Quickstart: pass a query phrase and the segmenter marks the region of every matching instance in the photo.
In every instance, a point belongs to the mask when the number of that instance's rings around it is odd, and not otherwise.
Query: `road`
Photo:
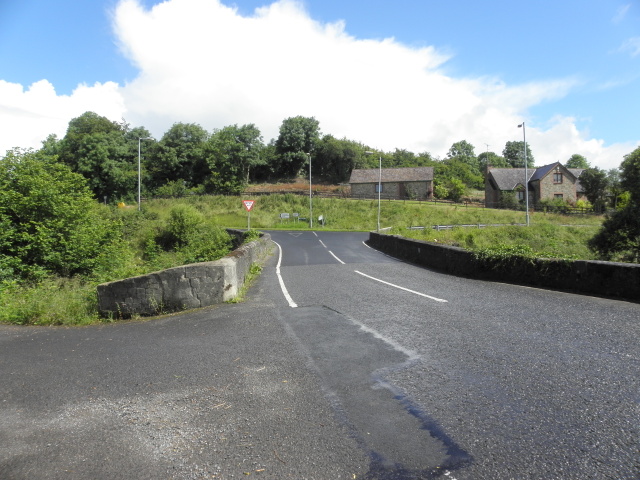
[[[270,232],[278,247],[245,302],[141,322],[75,329],[0,328],[2,411],[0,423],[0,478],[260,478],[477,479],[640,479],[640,325],[639,304],[453,277],[401,262],[366,247],[367,234],[323,232]]]

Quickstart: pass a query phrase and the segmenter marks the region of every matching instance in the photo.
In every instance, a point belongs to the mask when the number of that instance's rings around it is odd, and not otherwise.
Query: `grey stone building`
[[[358,169],[352,171],[349,182],[351,187],[351,196],[355,198],[377,198],[379,182],[381,186],[380,197],[387,199],[406,199],[429,200],[433,198],[433,167],[415,167],[411,168]]]
[[[583,197],[584,193],[579,181],[580,176],[584,169],[565,168],[561,163],[556,162],[545,166],[528,169],[528,178],[526,182],[529,196],[529,204],[534,205],[543,200],[560,199],[572,204]],[[505,192],[514,192],[519,200],[524,201],[525,197],[525,168],[493,168],[489,167],[485,180],[485,207],[499,207],[501,194]]]

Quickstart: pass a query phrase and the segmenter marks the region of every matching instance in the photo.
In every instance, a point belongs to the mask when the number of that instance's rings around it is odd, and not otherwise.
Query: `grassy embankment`
[[[208,228],[230,227],[247,228],[247,214],[239,197],[204,196],[181,199],[158,199],[145,202],[141,213],[134,208],[122,210],[112,209],[108,214],[120,217],[123,231],[122,241],[107,266],[90,277],[69,279],[51,278],[36,286],[11,286],[0,289],[0,322],[22,324],[55,325],[75,325],[101,322],[97,312],[96,286],[100,283],[146,273],[198,260],[199,251],[187,246],[168,251],[159,248],[158,239],[161,232],[166,232],[172,210],[186,206],[199,214]],[[514,224],[524,223],[524,212],[519,212],[415,202],[383,201],[381,205],[381,227],[393,227],[391,233],[475,249],[498,245],[528,245],[535,253],[566,258],[593,259],[593,255],[586,247],[586,241],[596,232],[602,221],[602,217],[584,216],[567,216],[537,213],[531,215],[531,225],[528,229]],[[327,199],[313,198],[314,230],[370,231],[376,228],[378,204],[376,200]],[[249,197],[256,200],[251,216],[251,229],[309,229],[306,221],[280,220],[280,213],[299,213],[301,217],[309,217],[309,197],[285,194]],[[508,224],[508,226],[477,229],[459,228],[443,231],[432,230],[433,225],[479,224]],[[316,218],[322,214],[326,220],[326,226],[319,226]],[[407,230],[407,226],[424,226],[425,230]]]

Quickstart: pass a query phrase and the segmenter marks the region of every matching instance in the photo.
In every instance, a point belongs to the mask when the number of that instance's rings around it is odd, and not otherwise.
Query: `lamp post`
[[[382,173],[381,158],[381,154],[379,154],[379,170],[378,193],[378,201],[377,224],[377,232],[381,231],[380,230],[380,226],[381,194],[381,185]],[[366,150],[365,154],[370,155],[371,155],[375,152],[367,151]]]
[[[307,153],[309,165],[309,194],[310,216],[309,215],[310,222],[310,227],[312,230],[313,226],[313,218],[312,197],[312,187],[311,166],[311,154]]]
[[[526,140],[526,135],[525,122],[523,121],[518,127],[523,129],[523,144],[524,156],[525,176],[525,180],[524,184],[525,192],[526,216],[526,226],[530,226],[529,209],[528,181],[527,149]]]
[[[138,140],[138,211],[142,210],[141,209],[141,141],[144,140],[152,140],[152,137],[139,137]]]

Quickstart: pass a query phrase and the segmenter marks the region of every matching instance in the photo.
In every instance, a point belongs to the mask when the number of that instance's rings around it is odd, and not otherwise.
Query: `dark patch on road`
[[[325,307],[313,306],[281,311],[281,319],[314,370],[320,376],[325,393],[331,402],[338,418],[348,426],[352,434],[371,459],[370,470],[366,478],[373,480],[403,480],[435,478],[470,464],[473,459],[445,433],[439,424],[410,399],[403,391],[385,380],[387,373],[411,367],[418,361],[410,352],[404,351],[344,315]]]

